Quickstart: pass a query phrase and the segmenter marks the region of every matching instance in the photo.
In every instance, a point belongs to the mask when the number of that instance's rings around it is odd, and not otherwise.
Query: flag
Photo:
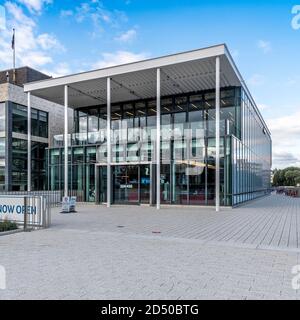
[[[13,29],[12,43],[11,44],[12,50],[16,49],[15,48],[15,29]]]

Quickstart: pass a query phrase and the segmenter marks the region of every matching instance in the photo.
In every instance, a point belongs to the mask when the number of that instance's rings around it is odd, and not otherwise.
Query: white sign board
[[[62,213],[69,213],[70,211],[70,197],[63,197],[62,202]]]
[[[77,197],[73,196],[70,198],[70,211],[72,212],[76,212],[76,205]]]
[[[76,206],[76,202],[77,198],[75,197],[63,197],[62,202],[62,213],[66,213],[75,212],[76,210],[75,211]]]
[[[36,198],[28,198],[28,204],[27,209],[24,204],[24,197],[12,196],[0,196],[0,221],[7,220],[14,221],[18,223],[24,223],[24,214],[27,210],[28,216],[28,223],[36,221],[35,217],[42,217],[39,206],[38,205],[38,201],[34,201]]]

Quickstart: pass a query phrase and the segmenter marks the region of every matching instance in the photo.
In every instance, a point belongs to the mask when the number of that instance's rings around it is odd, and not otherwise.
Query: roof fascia
[[[67,76],[28,83],[24,85],[24,91],[26,92],[39,90],[59,86],[70,85],[81,82],[100,79],[130,73],[173,65],[181,63],[199,60],[213,57],[223,55],[225,54],[225,45],[224,44],[206,48],[170,55],[152,59],[106,68]]]

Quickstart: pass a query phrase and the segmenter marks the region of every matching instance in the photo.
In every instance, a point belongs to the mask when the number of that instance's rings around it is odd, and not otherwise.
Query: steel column
[[[67,197],[68,197],[68,87],[66,84],[64,87],[64,196]]]
[[[29,91],[27,94],[27,141],[28,145],[27,162],[27,191],[30,192],[31,190],[32,181],[31,180],[32,167],[31,162],[31,94]]]
[[[111,193],[111,142],[111,78],[107,78],[107,207],[109,208],[111,205],[112,200]]]
[[[216,90],[215,94],[216,102],[216,115],[215,120],[216,118],[216,167],[215,182],[216,188],[215,192],[216,206],[216,211],[219,212],[220,208],[220,57],[216,57]]]
[[[160,207],[160,191],[161,187],[160,178],[160,159],[161,139],[161,71],[159,67],[157,70],[157,111],[156,116],[157,114],[156,125],[156,129],[157,133],[156,138],[156,206],[159,211]]]

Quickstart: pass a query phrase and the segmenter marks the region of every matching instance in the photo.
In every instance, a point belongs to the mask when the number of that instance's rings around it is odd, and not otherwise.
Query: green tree
[[[285,177],[285,185],[290,186],[295,186],[295,171],[289,170],[287,170],[284,175]]]
[[[300,185],[300,174],[297,174],[296,178],[295,176],[295,181],[296,185]]]
[[[300,183],[300,167],[288,167],[284,169],[275,169],[273,172],[273,186],[295,186]]]

